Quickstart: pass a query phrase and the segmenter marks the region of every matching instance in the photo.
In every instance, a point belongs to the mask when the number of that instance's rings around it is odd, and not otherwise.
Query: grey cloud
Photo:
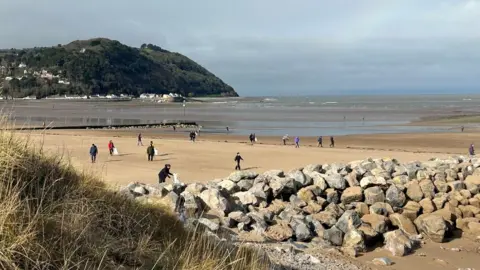
[[[480,34],[477,27],[480,23],[480,0],[421,0],[366,0],[362,1],[344,0],[305,0],[301,1],[279,0],[244,0],[240,1],[208,0],[201,1],[187,0],[141,0],[133,2],[129,0],[86,0],[82,1],[64,0],[35,1],[31,0],[0,0],[0,48],[46,46],[94,37],[108,37],[135,46],[148,42],[185,54],[205,66],[239,91],[243,95],[260,94],[264,95],[287,94],[364,93],[371,89],[390,91],[402,90],[407,91],[478,91],[480,87]]]

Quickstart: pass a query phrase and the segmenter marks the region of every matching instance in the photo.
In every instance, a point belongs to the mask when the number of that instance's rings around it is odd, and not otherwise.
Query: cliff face
[[[144,44],[139,48],[133,48],[112,40],[101,38],[87,40],[75,41],[68,44],[42,48],[0,50],[0,76],[4,82],[2,91],[14,96],[36,95],[41,97],[49,95],[60,94],[128,94],[137,96],[143,93],[154,93],[158,94],[177,93],[186,96],[239,96],[233,88],[197,63],[182,54],[170,52],[152,44]]]

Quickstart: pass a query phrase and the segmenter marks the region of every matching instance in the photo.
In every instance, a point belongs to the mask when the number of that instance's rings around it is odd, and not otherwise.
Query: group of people
[[[301,137],[297,136],[294,138],[295,148],[300,148],[300,138]],[[317,140],[317,147],[323,147],[323,137],[321,136],[319,136]],[[330,143],[329,147],[331,148],[335,147],[335,140],[333,136],[331,136],[330,139]],[[282,137],[283,145],[286,145],[289,138],[288,134],[287,134]]]
[[[91,162],[94,163],[96,162],[96,158],[98,154],[98,147],[94,144],[92,144],[91,148],[90,146],[90,151],[89,151],[91,159]],[[108,149],[110,156],[114,155],[115,152],[116,154],[117,149],[116,151],[115,146],[112,140],[110,140],[108,144]]]
[[[171,166],[170,164],[166,164],[163,169],[159,172],[158,176],[159,180],[159,183],[164,183],[166,180],[166,178],[170,178],[173,174],[170,172]],[[147,155],[148,161],[153,161],[154,157],[154,156],[158,154],[154,146],[153,141],[151,141],[149,146],[147,148]],[[92,163],[96,163],[96,159],[99,152],[98,147],[94,144],[92,144],[90,148],[89,155],[90,153],[91,161]],[[114,155],[116,151],[115,146],[112,140],[110,140],[108,144],[108,148],[109,152],[110,155]],[[143,146],[142,139],[142,134],[138,134],[137,139],[137,145],[139,146]]]

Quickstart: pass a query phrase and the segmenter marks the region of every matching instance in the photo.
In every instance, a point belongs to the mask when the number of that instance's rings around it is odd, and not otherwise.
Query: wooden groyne
[[[130,129],[139,128],[159,128],[177,126],[198,126],[197,122],[191,121],[164,120],[164,121],[157,123],[133,124],[122,124],[100,125],[60,125],[56,126],[50,125],[46,125],[45,127],[41,126],[33,126],[35,127],[28,126],[16,127],[10,129],[14,130],[41,130],[45,129],[54,130],[64,130],[93,129],[127,129],[132,128]]]

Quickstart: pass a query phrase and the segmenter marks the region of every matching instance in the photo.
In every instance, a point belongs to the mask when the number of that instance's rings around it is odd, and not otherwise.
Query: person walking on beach
[[[330,139],[330,148],[335,147],[335,141],[333,136],[331,136]]]
[[[176,132],[176,127],[177,126],[173,125],[173,131]]]
[[[300,144],[300,139],[297,135],[295,138],[295,148],[299,148],[300,147],[299,142]]]
[[[235,170],[241,170],[240,162],[244,159],[241,157],[239,152],[238,151],[236,157],[235,155],[234,161],[235,161],[237,165],[236,164]]]
[[[155,154],[155,149],[153,143],[153,141],[151,141],[149,147],[147,149],[148,161],[153,161],[153,158]]]
[[[289,139],[289,137],[287,133],[286,135],[285,135],[282,137],[283,145],[286,145],[286,141],[290,140]]]
[[[464,126],[461,126],[461,131],[463,134],[464,130]]]
[[[193,142],[197,141],[196,140],[197,133],[194,131],[192,131],[191,137]]]
[[[91,144],[93,145],[90,148],[90,150],[91,162],[94,163],[96,162],[96,157],[98,153],[98,149],[96,145],[95,144]]]
[[[472,143],[469,148],[469,152],[470,156],[474,156],[475,155],[474,144]]]
[[[112,157],[114,150],[115,147],[112,141],[113,140],[110,140],[108,146],[109,152]]]
[[[159,183],[165,183],[166,179],[167,178],[171,178],[169,177],[173,175],[174,174],[170,173],[171,164],[166,164],[164,168],[160,171],[158,175],[159,179]]]
[[[137,142],[137,146],[143,146],[142,138],[142,134],[140,133],[139,132]]]
[[[229,134],[229,127],[227,125],[226,130],[227,134]]]
[[[252,132],[249,136],[250,143],[253,145],[255,138],[253,133]]]
[[[318,144],[317,147],[319,147],[319,146],[323,148],[323,140],[322,136],[318,136],[320,137],[317,139]]]

